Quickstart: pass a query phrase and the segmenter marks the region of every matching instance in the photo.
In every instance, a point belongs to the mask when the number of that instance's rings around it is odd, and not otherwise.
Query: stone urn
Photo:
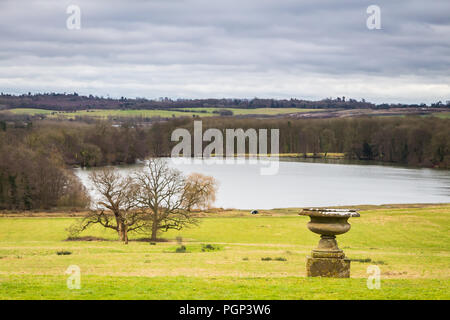
[[[350,230],[351,226],[348,222],[349,217],[358,217],[361,215],[354,210],[344,209],[318,209],[313,208],[302,210],[298,215],[309,216],[310,220],[307,225],[309,230],[322,236],[317,248],[312,250],[311,256],[307,257],[307,262],[306,264],[308,277],[317,277],[315,276],[327,277],[346,278],[350,277],[350,260],[345,258],[344,252],[337,246],[336,235],[344,234]]]

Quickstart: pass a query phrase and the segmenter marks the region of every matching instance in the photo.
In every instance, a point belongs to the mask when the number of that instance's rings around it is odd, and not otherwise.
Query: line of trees
[[[231,118],[211,119],[202,119],[203,129],[214,128],[221,129],[225,137],[225,129],[229,128],[256,129],[280,129],[280,153],[314,153],[344,153],[348,159],[369,160],[409,165],[429,167],[450,168],[450,119],[441,119],[434,117],[420,117],[412,116],[403,118],[402,117],[327,119],[242,119]],[[170,141],[170,134],[174,129],[174,122],[159,124],[158,137],[154,136],[151,148],[154,153],[161,156],[168,156],[174,143]],[[193,137],[193,120],[182,123],[177,124],[189,130]],[[210,143],[204,141],[204,147]]]
[[[66,169],[64,164],[57,153],[47,152],[41,152],[33,150],[22,143],[14,144],[15,143],[7,144],[2,140],[0,134],[0,209],[16,210],[49,209],[56,207],[67,208],[85,208],[89,203],[89,198],[85,189],[71,171]]]
[[[150,138],[153,134],[153,129],[125,125],[116,128],[107,122],[98,122],[90,124],[75,122],[62,122],[50,121],[20,122],[8,123],[4,130],[0,130],[0,137],[6,144],[22,144],[32,150],[42,153],[51,153],[59,156],[64,164],[68,166],[94,167],[113,164],[134,164],[137,159],[143,159],[149,155],[151,142]]]
[[[266,119],[239,119],[230,117],[218,118],[202,118],[203,130],[210,128],[218,128],[224,132],[226,128],[280,129],[280,153],[345,153],[349,159],[370,160],[429,167],[450,168],[449,152],[450,120],[433,117],[409,116],[411,117],[389,117],[326,119],[296,119],[288,118]],[[150,156],[169,157],[176,142],[171,142],[171,133],[178,128],[185,128],[193,132],[193,118],[179,118],[153,123],[149,126],[140,126],[135,123],[125,123],[120,126],[113,126],[108,122],[82,123],[76,122],[38,121],[34,122],[18,121],[3,125],[0,117],[0,139],[3,132],[4,140],[16,141],[12,144],[24,144],[30,149],[41,153],[51,151],[58,154],[66,165],[91,167],[115,164],[133,164],[138,159],[144,159]]]
[[[242,108],[246,109],[259,108],[317,108],[321,109],[334,108],[353,109],[362,108],[383,109],[387,108],[426,107],[426,104],[375,104],[362,99],[360,101],[347,97],[341,97],[327,98],[315,101],[291,98],[292,99],[264,99],[260,98],[246,99],[176,99],[176,100],[165,97],[151,100],[144,98],[140,98],[130,99],[123,97],[119,99],[89,95],[90,96],[82,96],[76,93],[53,93],[13,95],[0,93],[0,109],[23,108],[38,108],[59,111],[71,111],[91,109],[178,109],[204,107],[213,108]],[[438,101],[430,106],[437,108],[446,108],[450,107],[450,101]]]

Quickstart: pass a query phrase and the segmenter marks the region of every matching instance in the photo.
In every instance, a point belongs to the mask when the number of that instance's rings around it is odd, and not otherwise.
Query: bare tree
[[[213,177],[204,175],[199,173],[192,173],[187,177],[185,187],[185,201],[184,205],[188,211],[190,211],[195,208],[202,209],[206,209],[210,208],[216,199],[217,187],[217,182]]]
[[[158,231],[166,231],[170,229],[174,229],[179,230],[189,224],[195,224],[198,222],[189,211],[187,206],[188,202],[191,207],[198,203],[194,201],[187,201],[187,182],[184,176],[178,170],[169,168],[165,160],[159,159],[150,159],[144,170],[135,173],[136,182],[139,186],[139,191],[137,194],[136,201],[141,209],[148,217],[148,224],[151,234],[151,240],[156,240]]]
[[[120,240],[127,244],[128,242],[128,232],[135,231],[144,228],[146,221],[144,214],[141,210],[137,210],[135,199],[138,188],[134,183],[132,177],[123,177],[118,173],[117,169],[108,168],[104,168],[99,171],[94,171],[89,175],[94,187],[100,196],[100,199],[96,202],[97,210],[92,210],[80,225],[71,229],[72,234],[81,232],[91,225],[98,223],[104,227],[115,230],[118,234]]]
[[[122,177],[116,169],[106,168],[99,171],[93,171],[90,175],[90,179],[100,198],[96,201],[97,210],[92,210],[86,218],[79,224],[70,228],[72,235],[77,234],[93,224],[99,224],[106,228],[114,229],[118,234],[120,239],[128,244],[128,232],[142,230],[151,232],[151,240],[156,240],[158,232],[173,229],[179,230],[190,224],[196,224],[197,221],[190,211],[192,208],[209,206],[215,200],[216,184],[214,178],[198,174],[191,175],[187,180],[178,170],[169,168],[165,160],[159,159],[150,159],[144,169],[137,171],[130,177]]]

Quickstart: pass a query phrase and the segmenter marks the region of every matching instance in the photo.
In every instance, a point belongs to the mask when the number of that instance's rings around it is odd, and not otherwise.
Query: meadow
[[[61,117],[67,119],[72,119],[78,116],[101,118],[105,119],[109,117],[115,117],[119,118],[124,117],[140,117],[145,118],[160,117],[164,118],[179,117],[194,117],[192,116],[203,117],[217,116],[219,115],[212,112],[220,109],[218,108],[189,108],[184,111],[170,110],[117,110],[96,110],[96,109],[71,112],[55,111],[42,109],[22,108],[7,110],[10,112],[17,114],[40,115],[44,115],[50,118],[56,118]],[[224,108],[222,110],[228,110],[232,111],[234,115],[267,115],[271,116],[283,114],[306,112],[313,112],[318,110],[316,109],[284,108],[260,108],[250,109]]]
[[[309,218],[297,215],[299,209],[278,209],[262,211],[254,217],[245,211],[236,210],[201,213],[200,224],[187,229],[160,234],[167,241],[154,243],[141,240],[147,235],[135,234],[128,246],[118,242],[114,233],[96,226],[80,235],[95,237],[99,241],[66,241],[68,235],[67,228],[81,217],[58,214],[34,214],[30,216],[11,213],[0,217],[0,299],[450,299],[450,205],[360,206],[361,218],[351,218],[352,229],[346,234],[338,237],[339,245],[352,260],[351,279],[306,278],[305,258],[318,243],[319,237],[305,228]],[[65,271],[72,264],[81,268],[81,290],[67,289]],[[381,286],[379,290],[367,288],[368,265],[377,265],[381,271]]]

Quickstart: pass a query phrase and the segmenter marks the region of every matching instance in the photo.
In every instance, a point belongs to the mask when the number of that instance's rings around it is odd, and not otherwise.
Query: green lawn
[[[49,110],[24,108],[17,109],[11,109],[7,111],[17,114],[24,114],[35,115],[40,114],[48,116],[51,118],[59,117],[68,118],[73,118],[76,116],[86,116],[100,118],[115,117],[119,118],[124,117],[141,117],[145,118],[158,117],[168,118],[173,117],[188,117],[197,116],[201,117],[218,116],[212,112],[219,109],[217,108],[188,108],[185,112],[166,110],[85,110],[74,112],[57,112]],[[224,109],[233,111],[234,115],[248,115],[252,114],[259,115],[273,115],[304,112],[313,112],[318,110],[316,109],[282,108],[284,109],[270,108],[242,109],[231,108],[226,108]]]
[[[297,216],[297,209],[283,209],[264,211],[258,216],[252,216],[245,212],[228,212],[202,218],[199,226],[161,235],[170,241],[151,245],[147,242],[131,241],[128,246],[115,241],[115,233],[96,227],[85,232],[82,236],[90,235],[107,239],[109,241],[64,241],[68,235],[66,229],[79,218],[59,217],[0,217],[0,299],[295,299],[450,299],[450,205],[418,208],[367,208],[361,212],[361,217],[351,219],[352,231],[338,238],[340,246],[350,259],[372,259],[368,262],[352,261],[351,279],[305,278],[305,258],[317,244],[319,237],[306,229],[307,217]],[[81,269],[81,290],[67,290],[65,271],[69,265],[78,265]],[[369,290],[366,285],[367,267],[375,263],[381,270],[381,290]],[[188,253],[175,253],[177,236],[181,236]],[[221,250],[203,253],[201,244],[213,244]],[[286,261],[262,261],[264,257],[282,258]],[[56,255],[61,250],[72,252],[70,255]],[[134,235],[134,240],[146,235]]]

